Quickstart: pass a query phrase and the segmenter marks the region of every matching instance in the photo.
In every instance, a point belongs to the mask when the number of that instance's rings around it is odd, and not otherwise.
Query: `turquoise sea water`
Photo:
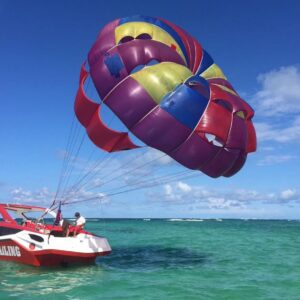
[[[93,220],[88,222],[87,229],[93,232],[107,237],[113,249],[113,253],[107,257],[97,259],[95,265],[64,268],[38,268],[0,261],[0,299],[265,299],[289,299],[300,299],[300,221],[225,220],[184,221],[174,220]]]

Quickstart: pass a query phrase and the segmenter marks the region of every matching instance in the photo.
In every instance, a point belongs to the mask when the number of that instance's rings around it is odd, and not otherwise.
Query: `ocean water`
[[[0,299],[133,299],[261,299],[300,300],[300,221],[227,220],[143,220],[100,220],[94,219],[88,221],[87,229],[100,235],[106,235],[113,249],[113,253],[109,256],[97,259],[94,265],[63,268],[39,268],[0,261]]]

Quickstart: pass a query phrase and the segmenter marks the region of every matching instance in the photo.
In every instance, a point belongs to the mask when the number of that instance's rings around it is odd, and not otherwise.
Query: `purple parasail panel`
[[[94,66],[102,55],[115,46],[115,30],[118,25],[120,20],[118,19],[112,22],[111,22],[104,27],[99,34],[88,55],[88,59],[89,63],[90,66]]]
[[[133,126],[137,123],[150,111],[157,105],[155,101],[152,98],[140,84],[132,78],[128,76],[123,82],[119,84],[118,89],[114,89],[108,96],[105,101],[105,103],[120,119],[130,130]]]
[[[247,129],[245,121],[239,117],[233,114],[232,118],[232,122],[231,126],[226,143],[226,147],[228,148],[237,149],[244,149],[246,148],[247,138]]]
[[[131,130],[133,133],[135,135],[142,140],[149,146],[156,148],[170,155],[171,152],[175,149],[188,138],[192,131],[192,130],[187,127],[178,121],[172,116],[164,110],[159,106],[156,106],[153,110],[137,123]]]
[[[205,164],[215,157],[218,152],[220,148],[213,145],[208,142],[204,141],[196,132],[193,132],[190,137],[179,146],[176,150],[169,154],[173,158],[180,163],[189,168],[194,170],[198,169]]]
[[[135,40],[130,43],[130,47],[128,47],[128,44],[121,45],[117,48],[119,48],[119,53],[125,65],[129,74],[137,65],[146,65],[149,61],[153,60],[157,60],[159,62],[173,62],[178,64],[185,65],[184,61],[178,53],[166,45],[161,43],[157,41],[141,40]]]
[[[240,154],[236,160],[233,166],[224,173],[223,172],[223,176],[228,177],[232,176],[233,175],[239,171],[243,166],[245,162],[247,157],[247,153],[240,153]]]
[[[200,170],[206,174],[210,176],[215,178],[221,176],[227,171],[231,169],[235,162],[239,157],[240,155],[240,151],[238,150],[227,149],[223,148],[218,148],[220,149],[216,156],[214,157],[204,165],[200,167]]]

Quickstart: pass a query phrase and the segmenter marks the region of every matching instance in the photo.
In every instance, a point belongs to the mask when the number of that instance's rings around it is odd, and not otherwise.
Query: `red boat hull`
[[[67,251],[55,250],[49,250],[31,251],[25,248],[14,241],[10,240],[2,240],[0,243],[0,260],[13,261],[19,263],[31,265],[39,267],[40,266],[63,266],[79,264],[91,264],[95,262],[96,257],[108,255],[111,251],[102,252],[96,253],[84,253]]]

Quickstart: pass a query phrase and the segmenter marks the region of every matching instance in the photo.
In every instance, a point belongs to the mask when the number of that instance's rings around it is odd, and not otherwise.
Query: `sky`
[[[229,218],[300,219],[300,213],[300,80],[299,1],[202,1],[196,0],[182,1],[18,1],[0,0],[0,80],[1,84],[0,101],[0,202],[32,204],[45,206],[50,205],[61,181],[60,191],[65,191],[72,186],[74,200],[80,195],[89,198],[99,196],[101,200],[79,203],[64,207],[64,214],[69,217],[77,210],[87,217],[214,218]],[[233,177],[213,179],[198,172],[191,177],[155,184],[164,176],[185,170],[162,154],[150,149],[144,149],[113,155],[107,162],[107,155],[94,147],[84,136],[84,131],[74,120],[73,104],[78,85],[78,79],[80,67],[101,28],[114,19],[137,14],[162,17],[178,25],[194,36],[211,55],[238,92],[255,110],[254,124],[256,129],[258,144],[257,152],[249,155],[244,168]],[[73,155],[67,169],[63,159],[68,152],[67,143],[71,130],[76,126],[77,143],[84,141],[80,154]],[[80,188],[76,188],[77,179],[99,161],[96,174]],[[150,187],[116,195],[108,195],[112,192],[129,189],[147,181]],[[107,182],[107,186],[95,187],[100,180]],[[110,124],[118,130],[118,120],[112,120]],[[65,179],[70,172],[72,179]],[[96,96],[91,87],[90,93]]]

